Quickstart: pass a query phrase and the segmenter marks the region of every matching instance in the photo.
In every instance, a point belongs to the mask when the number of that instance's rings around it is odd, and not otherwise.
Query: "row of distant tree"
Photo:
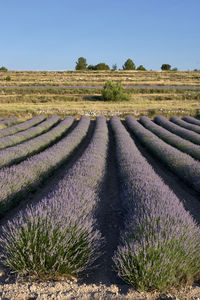
[[[96,65],[88,65],[86,60],[87,59],[83,57],[79,57],[77,62],[76,63],[75,69],[78,70],[87,70],[85,69],[92,70],[110,70],[110,66],[105,63],[103,63],[103,62]],[[141,65],[136,68],[136,66],[134,62],[130,58],[128,59],[127,59],[123,66],[122,65],[123,70],[146,70],[143,65]],[[114,71],[117,70],[117,64],[114,64],[111,69],[112,70]]]
[[[88,65],[85,58],[84,57],[80,57],[76,63],[75,69],[77,70],[113,70],[113,71],[117,70],[117,64],[114,64],[111,69],[110,68],[106,63],[100,63],[96,65]],[[136,66],[134,62],[129,58],[130,59],[127,59],[123,66],[122,65],[123,70],[137,70],[146,71],[146,69],[143,65],[139,65],[136,69]],[[165,70],[178,71],[177,67],[173,68],[172,69],[170,64],[162,64],[161,69],[161,70]],[[3,65],[0,69],[0,71],[5,72],[9,70],[5,67]],[[194,69],[194,71],[199,71],[198,69]]]
[[[100,63],[96,65],[88,65],[85,57],[79,57],[77,62],[76,63],[75,69],[78,70],[110,70],[110,66],[105,63]],[[146,71],[146,69],[143,65],[139,65],[136,69],[136,66],[132,59],[131,60],[130,58],[126,60],[123,66],[122,65],[123,70],[139,70]],[[175,68],[171,69],[171,65],[169,64],[162,64],[161,69],[164,70],[171,70],[176,71],[179,69]],[[117,64],[114,64],[111,69],[112,70],[114,71],[117,70]]]

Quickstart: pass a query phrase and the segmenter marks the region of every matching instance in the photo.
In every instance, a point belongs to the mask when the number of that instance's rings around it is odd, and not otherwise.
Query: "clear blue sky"
[[[6,0],[0,0],[0,66],[4,65],[10,70],[73,70],[78,57],[82,56],[86,58],[88,64],[96,64],[100,62],[105,62],[111,66],[116,63],[120,69],[127,58],[131,58],[137,66],[142,64],[148,69],[159,70],[162,63],[168,63],[180,70],[191,70],[195,68],[200,69],[200,0]]]

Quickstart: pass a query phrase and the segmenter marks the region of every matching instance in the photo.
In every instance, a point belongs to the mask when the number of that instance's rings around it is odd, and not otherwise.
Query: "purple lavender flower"
[[[191,216],[184,208],[181,202],[177,197],[154,171],[139,151],[128,133],[121,123],[118,117],[111,118],[111,124],[115,137],[118,168],[120,179],[120,198],[125,211],[124,217],[125,221],[124,228],[121,233],[121,242],[113,258],[119,275],[123,279],[138,289],[143,290],[150,290],[157,289],[164,290],[170,286],[175,286],[179,285],[183,277],[187,280],[192,278],[199,272],[200,264],[200,233],[199,228]],[[148,142],[152,140],[154,135],[146,135],[146,129],[139,130],[143,127],[131,116],[126,119],[128,124],[137,136]]]
[[[10,127],[0,130],[0,138],[1,138],[5,136],[14,134],[20,131],[26,130],[27,129],[40,123],[46,119],[46,117],[41,115],[34,118],[28,120],[24,122],[15,125],[11,127]]]
[[[174,116],[170,118],[170,121],[180,126],[189,130],[191,130],[197,133],[200,133],[200,127],[197,125],[191,124],[182,120],[176,116]]]
[[[173,133],[198,145],[200,145],[200,136],[199,134],[187,129],[180,127],[180,126],[173,123],[168,120],[163,116],[157,116],[154,118],[154,122],[159,125],[165,128]]]
[[[200,192],[200,162],[194,159],[190,156],[182,152],[166,143],[159,138],[154,134],[148,130],[143,127],[133,116],[128,116],[126,119],[127,124],[130,129],[139,140],[143,144],[147,147],[150,152],[161,161],[173,172],[183,180],[189,185],[193,187],[196,191]],[[176,126],[178,125],[173,124]]]
[[[1,149],[18,144],[24,141],[32,138],[41,134],[42,133],[46,132],[48,130],[60,120],[60,117],[56,116],[54,116],[52,117],[38,125],[39,126],[32,127],[28,129],[17,133],[13,135],[11,135],[0,138],[0,149]]]
[[[42,150],[48,146],[62,136],[71,125],[73,121],[73,117],[67,117],[62,121],[55,127],[46,133],[42,134],[41,135],[24,142],[15,146],[0,150],[0,168],[3,167],[7,166],[20,161]]]
[[[61,164],[71,153],[78,145],[86,134],[89,126],[90,120],[88,117],[82,117],[80,121],[76,127],[71,133],[51,147],[40,153],[35,155],[20,163],[16,165],[6,168],[0,169],[0,216],[7,210],[19,199],[23,198],[26,191],[37,186],[40,181],[51,172]]]
[[[1,257],[6,265],[20,274],[24,275],[28,274],[38,277],[58,277],[60,274],[67,277],[76,276],[81,272],[87,269],[99,257],[99,249],[102,243],[102,238],[100,233],[96,228],[94,213],[99,200],[99,189],[105,172],[108,138],[108,131],[105,117],[98,117],[96,123],[94,134],[89,145],[83,154],[75,163],[70,170],[66,172],[53,191],[43,199],[40,203],[30,207],[24,212],[19,214],[14,220],[10,222],[2,229],[3,233],[0,241],[4,250]]]
[[[178,136],[172,133],[166,129],[158,125],[151,121],[148,117],[144,116],[143,115],[140,119],[140,123],[146,128],[155,134],[164,141],[174,147],[190,155],[194,158],[200,160],[200,146],[198,145],[193,144],[193,143]]]

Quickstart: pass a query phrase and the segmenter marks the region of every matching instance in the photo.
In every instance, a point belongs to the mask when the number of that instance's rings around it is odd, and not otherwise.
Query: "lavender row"
[[[7,136],[0,138],[0,149],[4,149],[4,148],[16,145],[41,134],[48,130],[57,123],[60,119],[61,118],[57,116],[53,116],[47,120],[34,127],[33,127],[21,132],[19,132],[13,135]]]
[[[2,124],[9,126],[14,125],[12,124],[16,123],[18,118],[15,116],[14,117],[10,117],[1,121],[1,125]]]
[[[177,125],[178,125],[187,129],[193,131],[197,133],[200,133],[200,127],[198,125],[190,124],[187,122],[175,116],[174,116],[170,118],[170,121],[176,124]]]
[[[172,146],[175,147],[183,152],[188,154],[192,156],[194,158],[200,160],[200,146],[198,145],[196,145],[174,134],[158,125],[151,121],[148,117],[142,116],[140,119],[140,123],[146,128],[155,134],[161,139]]]
[[[200,135],[192,131],[181,127],[173,123],[168,120],[163,116],[157,116],[154,118],[154,122],[170,131],[175,134],[183,138],[192,142],[193,143],[200,145]]]
[[[185,210],[182,204],[176,196],[155,172],[139,151],[118,117],[112,117],[111,122],[112,130],[114,131],[118,169],[120,180],[120,199],[125,212],[124,217],[125,222],[124,227],[120,234],[121,240],[114,257],[114,261],[120,277],[124,280],[138,289],[143,290],[152,290],[156,289],[163,290],[171,286],[176,286],[180,284],[182,279],[189,280],[195,276],[199,272],[200,264],[200,231],[190,214]],[[134,121],[129,116],[127,121],[131,126]],[[144,138],[144,133],[139,132]]]
[[[0,215],[1,215],[13,205],[13,204],[24,196],[25,192],[35,188],[42,180],[46,176],[63,162],[71,153],[78,145],[86,134],[89,126],[90,120],[88,117],[82,117],[80,121],[74,130],[68,135],[60,141],[51,147],[42,152],[31,157],[17,165],[14,165],[10,167],[1,169],[0,174]]]
[[[94,134],[89,145],[83,154],[75,163],[70,170],[63,174],[63,178],[49,195],[39,203],[27,209],[6,226],[3,230],[1,241],[4,251],[2,257],[4,263],[14,271],[23,275],[30,275],[41,278],[41,277],[64,276],[68,278],[77,277],[79,273],[87,269],[98,258],[102,241],[101,235],[95,224],[94,212],[99,200],[98,194],[104,174],[105,169],[108,139],[108,131],[105,117],[97,117]]]
[[[27,129],[40,123],[46,119],[46,117],[42,115],[41,115],[34,118],[28,120],[22,123],[17,124],[13,126],[0,130],[0,138],[5,137],[3,136],[11,135],[16,133]]]
[[[190,156],[169,145],[163,141],[151,132],[143,127],[142,125],[138,123],[136,119],[132,116],[127,116],[126,121],[128,126],[141,143],[143,143],[148,150],[155,156],[165,164],[169,169],[195,189],[196,191],[200,192],[200,162],[194,159]]]
[[[73,122],[73,117],[67,117],[52,129],[46,133],[42,134],[37,137],[15,146],[4,149],[0,151],[0,168],[10,165],[17,162],[17,163],[30,156],[44,149],[63,135]]]
[[[197,119],[193,117],[189,116],[186,116],[182,117],[183,120],[189,123],[190,123],[200,126],[200,120]]]

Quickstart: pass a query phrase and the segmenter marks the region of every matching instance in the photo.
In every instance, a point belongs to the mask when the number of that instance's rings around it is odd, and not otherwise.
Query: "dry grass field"
[[[31,71],[16,71],[0,72],[0,116],[5,117],[17,115],[20,121],[42,113],[49,116],[55,114],[62,115],[72,115],[78,118],[83,115],[88,115],[94,117],[103,114],[108,117],[114,115],[118,115],[122,118],[131,113],[136,116],[145,115],[152,117],[157,114],[161,114],[168,117],[172,115],[180,116],[189,114],[194,116],[198,114],[200,98],[200,91],[191,89],[195,86],[200,87],[200,71],[188,71],[184,72],[178,71],[122,71],[67,71],[63,72]],[[121,83],[125,86],[133,86],[136,88],[127,88],[131,95],[131,100],[127,102],[104,102],[101,98],[101,88],[107,80]],[[174,86],[186,87],[183,89],[174,88]],[[10,76],[10,81],[6,80],[6,76]],[[163,86],[171,86],[172,88],[164,88]],[[140,88],[147,84],[147,88]],[[155,85],[160,86],[160,88],[155,88]]]
[[[102,85],[108,80],[111,80],[115,82],[120,82],[124,85],[139,85],[143,84],[148,85],[191,85],[200,86],[200,71],[135,71],[120,70],[116,71],[49,71],[9,71],[5,73],[1,72],[0,75],[0,86],[15,86],[26,85],[30,86],[35,85],[46,85],[59,86],[64,85],[77,86],[75,85],[83,86],[87,85],[91,86]],[[11,77],[11,81],[6,81],[7,76]]]

